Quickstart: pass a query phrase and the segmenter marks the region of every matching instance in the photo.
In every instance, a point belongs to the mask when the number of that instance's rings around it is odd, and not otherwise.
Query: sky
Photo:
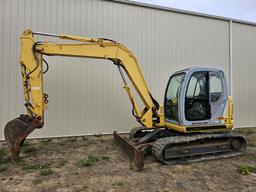
[[[227,17],[242,20],[254,22],[256,22],[256,0],[132,0],[135,1],[163,6],[180,9],[192,11],[214,15]]]

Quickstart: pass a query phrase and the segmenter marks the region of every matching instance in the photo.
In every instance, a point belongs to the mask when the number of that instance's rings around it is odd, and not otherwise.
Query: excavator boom
[[[41,128],[44,124],[44,112],[47,108],[48,104],[48,95],[44,93],[43,84],[43,75],[47,70],[43,72],[43,63],[45,62],[48,68],[49,66],[43,58],[43,55],[54,56],[61,56],[78,57],[103,59],[112,61],[117,67],[124,82],[124,89],[126,90],[133,107],[133,113],[139,123],[146,127],[160,126],[163,125],[163,116],[158,113],[159,106],[150,93],[147,85],[139,66],[136,58],[131,51],[121,44],[111,40],[99,38],[89,38],[66,35],[55,35],[36,32],[34,34],[31,30],[27,30],[22,33],[21,40],[20,63],[23,82],[25,104],[28,114],[26,115],[22,115],[6,124],[5,131],[5,138],[12,152],[13,159],[15,159],[19,156],[19,152],[23,142],[28,135],[30,133],[36,128]],[[70,43],[60,44],[44,41],[36,42],[34,38],[35,35],[53,36],[60,39],[77,41],[79,43]],[[123,72],[125,72],[141,99],[144,105],[144,109],[139,109],[131,90],[126,80]]]

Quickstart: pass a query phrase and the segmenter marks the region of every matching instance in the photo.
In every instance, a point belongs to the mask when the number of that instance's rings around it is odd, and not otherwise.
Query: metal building
[[[6,122],[25,112],[19,63],[20,35],[24,29],[30,28],[36,31],[55,33],[63,33],[91,37],[103,37],[113,39],[121,42],[132,50],[138,59],[152,93],[162,104],[165,87],[169,76],[177,70],[194,66],[202,66],[217,67],[224,70],[229,81],[230,92],[234,100],[235,119],[236,127],[256,127],[256,103],[254,99],[256,95],[255,77],[256,69],[255,63],[256,59],[256,24],[232,19],[201,14],[122,0],[34,0],[0,0],[0,7],[0,120],[1,132],[0,139],[3,139],[3,128]],[[131,113],[131,107],[116,66],[107,61],[77,58],[51,57],[45,57],[50,65],[50,70],[45,76],[45,90],[49,95],[50,107],[46,112],[45,125],[43,129],[34,131],[31,137],[44,137],[93,134],[98,133],[112,133],[113,129],[124,133],[137,124]],[[54,40],[48,37],[47,40]]]

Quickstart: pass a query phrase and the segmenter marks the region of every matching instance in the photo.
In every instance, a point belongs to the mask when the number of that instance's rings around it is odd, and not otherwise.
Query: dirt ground
[[[153,156],[147,156],[144,169],[140,172],[132,170],[126,157],[114,143],[111,136],[92,136],[61,138],[57,139],[39,139],[27,141],[22,149],[21,158],[18,162],[10,163],[10,157],[7,152],[7,147],[4,142],[0,142],[0,192],[25,192],[29,191],[46,192],[56,191],[61,192],[71,191],[106,192],[116,191],[129,192],[180,192],[187,191],[204,192],[208,191],[243,192],[256,192],[256,132],[251,129],[247,129],[243,131],[248,140],[248,145],[246,154],[242,156],[219,160],[207,161],[182,165],[161,165]]]

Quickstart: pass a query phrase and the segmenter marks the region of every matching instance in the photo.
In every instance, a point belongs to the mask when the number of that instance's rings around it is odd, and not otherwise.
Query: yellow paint
[[[44,115],[44,98],[42,93],[43,87],[42,64],[42,58],[40,53],[36,53],[34,56],[33,49],[34,41],[31,29],[23,32],[21,39],[21,45],[20,60],[23,83],[25,101],[25,105],[29,114],[35,117],[43,123]],[[37,89],[32,88],[37,86]]]
[[[185,133],[186,132],[186,128],[187,127],[183,126],[177,124],[169,123],[165,122],[165,127],[172,129],[176,131]]]
[[[134,107],[134,110],[136,114],[136,116],[140,118],[142,116],[139,110],[139,108],[135,100],[134,99],[134,98],[130,89],[128,85],[125,85],[124,88],[126,90],[128,95],[131,102]]]
[[[231,96],[229,96],[228,99],[228,109],[225,119],[225,124],[228,129],[232,129],[234,127],[233,112],[233,101]]]
[[[164,126],[164,107],[165,106],[161,105],[159,111],[159,119],[160,117],[159,121],[160,120],[158,124],[155,125],[161,127]]]

